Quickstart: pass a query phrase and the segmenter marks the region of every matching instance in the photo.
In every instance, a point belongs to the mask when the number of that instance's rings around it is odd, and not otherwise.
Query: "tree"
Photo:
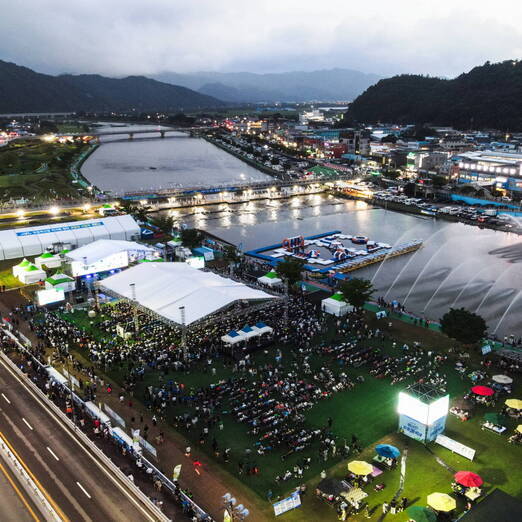
[[[486,336],[487,329],[487,325],[485,321],[482,317],[463,308],[456,309],[451,308],[444,315],[440,321],[442,331],[449,337],[458,341],[463,344],[471,345],[476,343]]]
[[[290,287],[296,283],[301,280],[301,274],[303,269],[304,261],[300,259],[288,256],[282,261],[276,265],[275,270],[280,277],[287,282]]]
[[[340,286],[340,290],[343,296],[344,300],[350,304],[358,310],[362,309],[364,305],[371,297],[374,291],[371,281],[357,278],[353,278],[348,280],[343,281]]]
[[[226,245],[223,252],[223,256],[224,260],[228,263],[231,275],[233,272],[233,267],[240,261],[241,257],[240,253],[235,246],[231,245]]]
[[[127,200],[120,200],[119,205],[123,212],[131,215],[139,221],[144,222],[148,222],[148,215],[152,210],[151,206],[139,204],[135,202]]]
[[[182,229],[180,233],[181,240],[183,245],[189,248],[193,248],[198,246],[202,242],[203,237],[200,231],[196,229],[190,229]]]
[[[446,178],[442,176],[438,175],[434,175],[432,178],[432,183],[435,188],[442,188],[447,182]]]
[[[164,259],[167,260],[167,244],[169,240],[172,236],[173,229],[175,224],[175,220],[172,216],[167,214],[158,215],[151,219],[151,224],[154,226],[164,234]]]

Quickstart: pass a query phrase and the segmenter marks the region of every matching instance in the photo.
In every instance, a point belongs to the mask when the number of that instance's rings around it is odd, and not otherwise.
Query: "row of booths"
[[[252,326],[247,325],[240,330],[233,330],[229,332],[225,335],[220,338],[225,344],[229,345],[233,345],[240,342],[247,341],[252,338],[256,337],[260,337],[265,334],[272,333],[274,329],[263,322],[259,322]]]

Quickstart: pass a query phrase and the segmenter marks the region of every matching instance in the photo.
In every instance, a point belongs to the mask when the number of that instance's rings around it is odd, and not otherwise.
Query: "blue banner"
[[[98,222],[73,225],[58,226],[51,228],[42,229],[36,230],[30,230],[16,233],[17,236],[28,236],[44,234],[58,232],[90,228],[96,227],[104,225],[103,221]]]

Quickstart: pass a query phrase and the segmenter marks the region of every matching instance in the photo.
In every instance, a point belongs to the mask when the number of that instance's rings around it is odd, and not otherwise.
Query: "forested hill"
[[[522,61],[511,61],[480,66],[451,80],[415,75],[402,75],[382,80],[370,87],[351,104],[345,116],[344,124],[385,122],[390,123],[410,123],[440,125],[450,125],[463,129],[493,128],[501,130],[518,131],[522,130]]]
[[[185,87],[177,86],[140,76],[133,76],[120,79],[108,78],[97,75],[72,75],[54,76],[38,73],[28,68],[0,60],[0,113],[84,111],[151,111],[155,110],[170,111],[189,110],[225,106],[224,102],[210,96],[199,93]]]

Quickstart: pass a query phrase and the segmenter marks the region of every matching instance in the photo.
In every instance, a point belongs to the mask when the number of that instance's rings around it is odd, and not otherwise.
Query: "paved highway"
[[[24,489],[23,485],[19,481],[19,477],[11,471],[8,465],[0,457],[0,481],[1,519],[5,522],[32,522],[44,520],[39,514],[39,510]]]
[[[40,399],[27,389],[4,361],[0,358],[0,435],[15,453],[43,492],[48,500],[64,521],[140,521],[159,520],[152,511],[133,496],[118,480],[114,481],[107,470],[100,468],[95,459],[91,457],[62,424],[56,420],[56,416],[50,413]],[[26,508],[26,518],[16,518],[16,520],[28,520]]]

